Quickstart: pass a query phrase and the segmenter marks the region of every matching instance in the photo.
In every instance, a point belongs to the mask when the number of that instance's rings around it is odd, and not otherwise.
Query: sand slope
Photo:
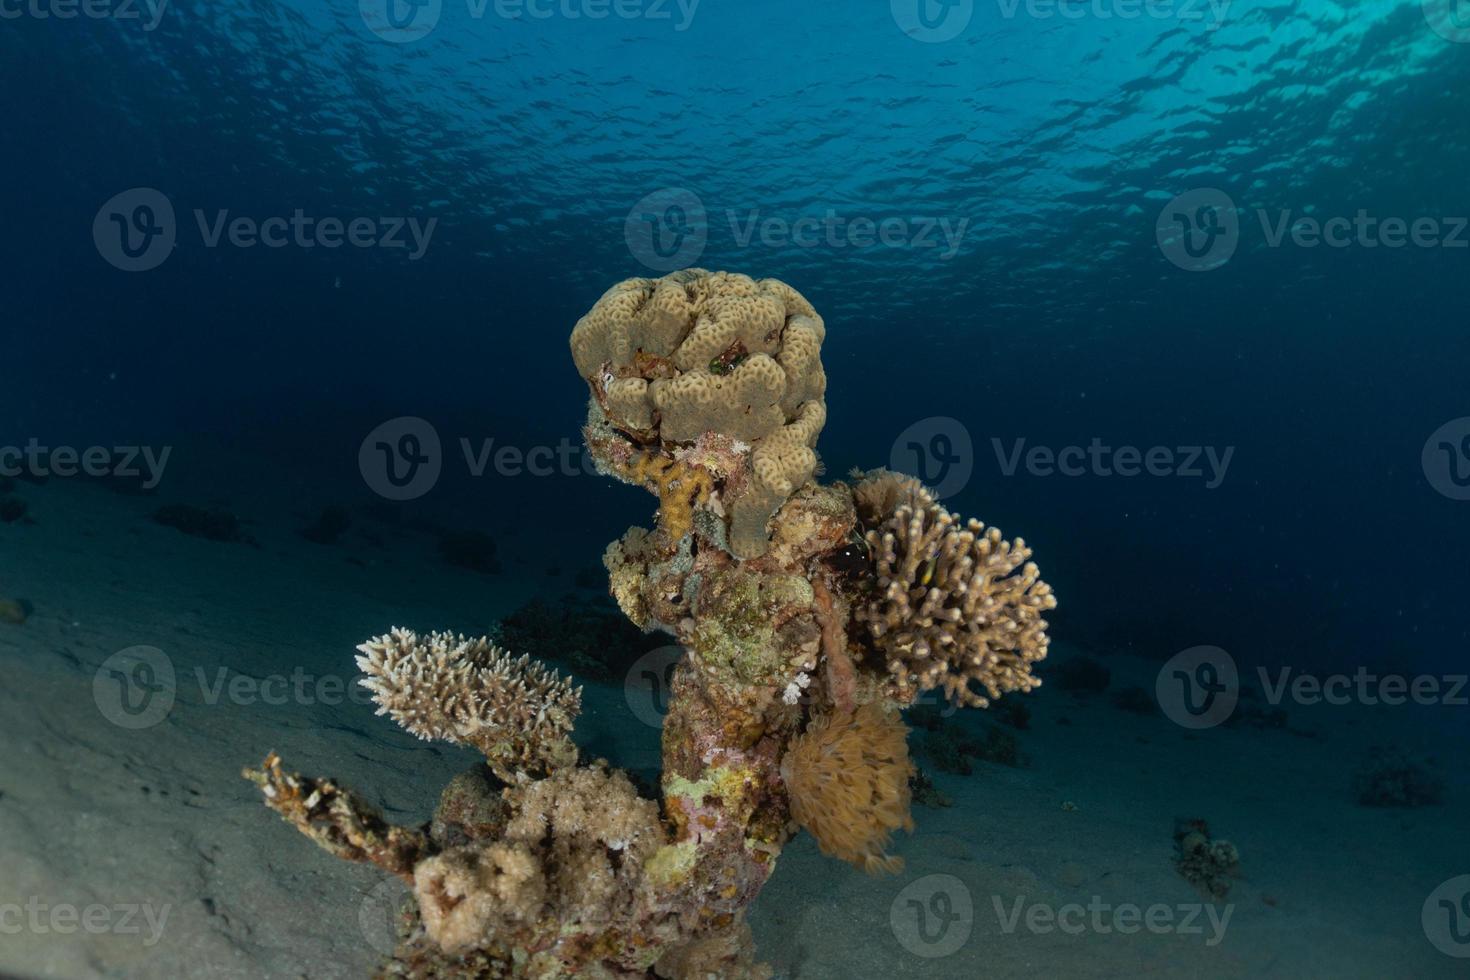
[[[537,592],[568,587],[510,553],[505,575],[482,576],[445,566],[420,532],[380,526],[380,545],[317,546],[295,535],[301,512],[288,494],[253,493],[232,502],[251,517],[259,547],[194,539],[146,519],[159,501],[56,480],[20,489],[37,523],[0,526],[0,597],[25,595],[37,608],[24,626],[0,625],[0,909],[23,910],[0,920],[0,972],[26,977],[362,977],[372,969],[399,886],[322,854],[261,806],[238,770],[275,748],[294,769],[342,778],[403,823],[426,819],[441,788],[474,754],[415,740],[340,693],[353,678],[352,645],[392,624],[479,632]],[[1036,976],[1358,977],[1466,975],[1470,962],[1438,952],[1420,926],[1423,902],[1441,881],[1470,872],[1463,763],[1452,761],[1447,805],[1408,811],[1363,809],[1347,791],[1352,764],[1369,745],[1389,740],[1433,749],[1439,709],[1292,708],[1292,725],[1311,736],[1237,726],[1191,734],[1164,719],[1120,712],[1107,699],[1045,688],[1030,697],[1031,726],[1019,736],[1032,765],[1020,770],[980,763],[970,776],[931,773],[954,807],[917,810],[918,832],[898,844],[909,865],[898,878],[870,879],[821,856],[806,837],[792,845],[751,917],[763,957],[789,978]],[[110,722],[93,689],[99,665],[138,644],[163,650],[176,671],[177,699],[161,722],[135,731]],[[1222,933],[1171,865],[1173,819],[1201,815],[1244,856]],[[589,685],[578,741],[626,766],[655,770],[658,732],[634,718],[619,687]],[[270,677],[304,676],[307,693],[272,705],[237,696]],[[1178,928],[1122,934],[1130,907],[1164,906]],[[1156,664],[1110,656],[1114,687],[1151,684]],[[1048,910],[1061,913],[1069,928],[1028,928]],[[91,929],[52,915],[93,907]],[[596,550],[564,559],[573,567],[597,560]],[[988,718],[958,716],[977,731]]]

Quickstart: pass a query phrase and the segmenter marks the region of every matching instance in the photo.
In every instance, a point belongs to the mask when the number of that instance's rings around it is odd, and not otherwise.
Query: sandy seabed
[[[510,555],[506,573],[488,577],[445,565],[426,535],[403,527],[374,528],[381,542],[317,546],[297,535],[304,513],[285,493],[235,495],[232,506],[252,518],[257,547],[194,539],[147,519],[164,498],[122,496],[88,484],[20,485],[35,522],[0,525],[0,597],[26,596],[36,608],[24,625],[0,624],[0,974],[22,977],[328,978],[369,976],[387,939],[387,912],[405,891],[373,870],[333,860],[268,811],[239,772],[274,748],[293,770],[341,778],[402,824],[427,820],[443,784],[476,761],[473,752],[413,739],[343,692],[354,677],[353,645],[393,625],[481,632],[535,594],[562,594],[570,584]],[[915,809],[917,831],[896,844],[908,867],[898,877],[870,878],[820,855],[808,836],[791,844],[751,916],[761,958],[792,980],[882,977],[1460,977],[1470,968],[1430,943],[1420,916],[1435,887],[1470,870],[1465,763],[1452,757],[1445,805],[1408,810],[1362,808],[1349,791],[1352,766],[1372,745],[1393,742],[1433,752],[1434,712],[1469,709],[1291,708],[1291,731],[1232,726],[1191,733],[1161,717],[1120,712],[1106,696],[1081,696],[1046,687],[1027,697],[1031,725],[1018,735],[1030,766],[1017,769],[978,763],[970,776],[928,770],[953,807]],[[649,774],[658,770],[658,731],[637,719],[621,686],[588,684],[577,734],[585,752]],[[1241,851],[1242,874],[1225,903],[1208,907],[1172,867],[1172,825],[1178,816],[1200,816]],[[141,645],[163,651],[176,673],[172,706],[155,725],[120,726],[105,664],[118,652]],[[1106,655],[1114,686],[1152,686],[1157,663]],[[596,562],[601,546],[565,559],[571,568]],[[975,711],[955,716],[978,731],[984,719]],[[1074,653],[1062,637],[1052,656]]]

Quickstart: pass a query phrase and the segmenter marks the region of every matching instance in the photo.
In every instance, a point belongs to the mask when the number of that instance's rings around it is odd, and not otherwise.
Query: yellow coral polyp
[[[713,476],[706,470],[669,457],[657,451],[648,451],[637,455],[625,463],[614,463],[618,475],[651,491],[659,497],[660,507],[658,525],[665,538],[665,544],[672,547],[692,529],[695,509],[707,505],[715,489]]]

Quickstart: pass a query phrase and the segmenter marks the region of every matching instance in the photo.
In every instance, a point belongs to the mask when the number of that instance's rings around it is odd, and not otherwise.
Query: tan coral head
[[[588,443],[595,457],[610,455],[600,436],[613,434],[641,449],[673,457],[710,432],[735,440],[749,457],[741,472],[723,474],[721,503],[729,526],[729,551],[738,557],[755,557],[765,552],[770,518],[784,501],[817,472],[815,445],[826,420],[826,376],[819,356],[826,326],[811,305],[792,287],[775,279],[755,280],[745,275],[689,269],[657,279],[629,279],[612,287],[576,325],[570,339],[575,366],[593,391]],[[626,479],[627,460],[602,459],[605,469]]]

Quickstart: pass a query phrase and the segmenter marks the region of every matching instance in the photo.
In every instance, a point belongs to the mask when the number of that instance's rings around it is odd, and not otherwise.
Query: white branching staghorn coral
[[[1023,539],[1006,542],[999,531],[973,519],[965,522],[939,505],[925,488],[893,474],[878,472],[855,491],[860,511],[883,500],[898,505],[879,527],[866,531],[866,541],[877,569],[876,591],[871,601],[854,606],[854,620],[866,627],[875,649],[889,671],[895,696],[905,703],[922,691],[939,687],[956,705],[982,707],[1007,692],[1032,690],[1041,683],[1031,672],[1032,664],[1045,658],[1049,641],[1042,613],[1057,605],[1050,586],[1039,580],[1039,572]]]
[[[441,739],[471,746],[484,752],[491,767],[504,781],[513,782],[517,773],[544,773],[576,762],[578,752],[569,737],[580,708],[581,689],[526,655],[517,659],[485,638],[469,639],[449,633],[434,632],[422,638],[410,630],[397,628],[358,647],[357,664],[365,676],[360,682],[372,692],[379,714],[387,714],[407,731],[424,739]]]

